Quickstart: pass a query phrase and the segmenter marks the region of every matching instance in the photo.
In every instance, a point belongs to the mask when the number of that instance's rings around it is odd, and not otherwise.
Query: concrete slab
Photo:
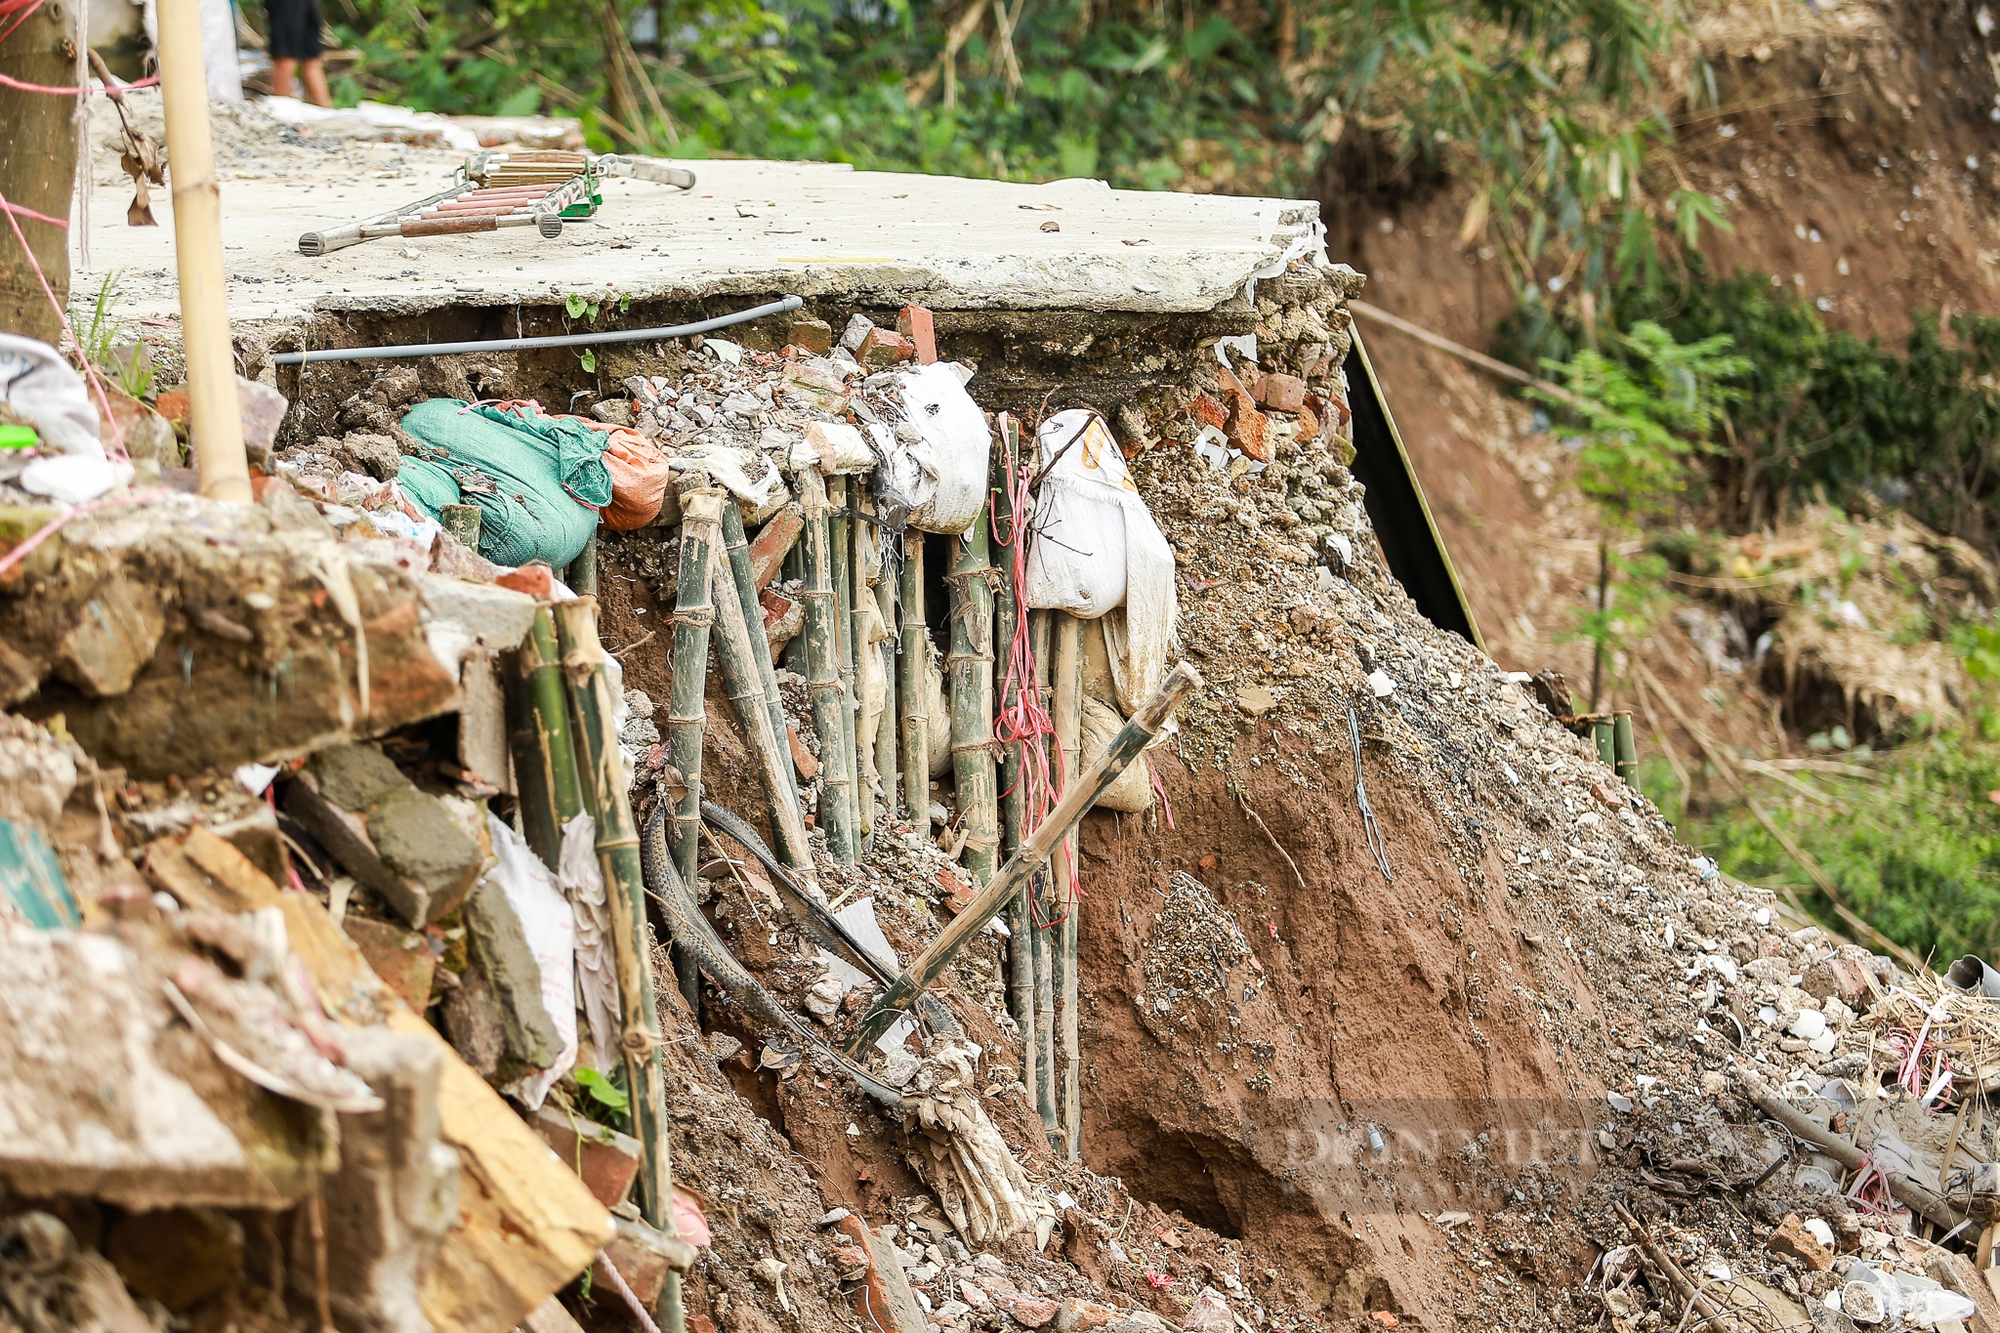
[[[373,241],[313,260],[296,252],[300,233],[358,219],[441,189],[464,154],[377,143],[321,144],[271,124],[265,141],[253,113],[238,113],[217,129],[231,317],[247,322],[290,321],[317,313],[361,310],[414,313],[446,306],[548,303],[572,292],[610,292],[642,299],[765,294],[838,295],[895,306],[912,300],[939,309],[1094,309],[1145,312],[1206,312],[1240,293],[1246,280],[1320,247],[1318,208],[1314,202],[1115,190],[1086,179],[1034,185],[854,170],[836,164],[729,161],[682,162],[698,176],[693,192],[623,178],[607,182],[600,214],[545,242],[530,228],[475,236]],[[120,216],[127,186],[96,133],[97,184],[87,266],[77,254],[76,288],[93,291],[105,273],[121,272],[124,317],[177,319],[170,192],[154,191],[158,228],[129,228]],[[158,115],[154,91],[129,94],[142,124]]]

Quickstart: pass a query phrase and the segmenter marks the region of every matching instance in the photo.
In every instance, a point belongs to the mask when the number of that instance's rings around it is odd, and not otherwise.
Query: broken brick
[[[819,762],[802,741],[796,727],[787,724],[787,738],[794,766],[800,781],[811,781],[819,771]]]
[[[429,996],[435,971],[436,959],[425,936],[397,925],[348,914],[341,921],[342,929],[357,946],[373,971],[401,999],[419,1013],[429,1008]]]
[[[1835,996],[1851,1008],[1864,1009],[1869,1002],[1870,990],[1868,973],[1860,963],[1854,959],[1836,956],[1824,959],[1811,965],[1806,971],[1801,982],[1802,989],[1820,1001]]]
[[[640,1145],[636,1139],[546,1103],[529,1123],[568,1168],[578,1176],[600,1202],[611,1208],[627,1199],[638,1171]]]
[[[938,360],[932,311],[922,306],[912,305],[903,308],[898,314],[897,333],[913,345],[916,362],[921,365],[933,364]]]
[[[1272,455],[1267,436],[1268,420],[1255,406],[1249,395],[1239,390],[1232,398],[1230,416],[1223,430],[1230,442],[1247,456],[1259,462],[1270,462]]]
[[[1286,374],[1271,374],[1261,377],[1256,389],[1256,397],[1264,406],[1272,410],[1295,413],[1303,408],[1306,398],[1306,385],[1304,379]]]
[[[1309,444],[1318,439],[1322,429],[1322,424],[1310,401],[1298,410],[1299,431],[1296,439],[1300,445]]]
[[[864,337],[855,355],[860,364],[871,370],[883,370],[916,357],[917,347],[911,340],[896,332],[872,327]]]
[[[825,321],[808,317],[801,317],[794,320],[788,335],[788,345],[795,346],[815,355],[826,355],[832,351],[833,337],[830,325]]]
[[[1832,1252],[1804,1228],[1803,1220],[1795,1213],[1787,1213],[1767,1242],[1768,1248],[1776,1253],[1799,1259],[1815,1272],[1831,1271],[1834,1259]]]
[[[495,582],[501,587],[533,596],[539,601],[549,601],[553,595],[553,571],[547,564],[537,561],[519,567],[499,577]]]
[[[754,586],[762,590],[777,574],[785,557],[796,544],[804,528],[803,516],[799,510],[788,506],[765,523],[748,545],[748,555]]]
[[[1228,419],[1227,409],[1207,393],[1197,393],[1190,405],[1190,409],[1196,418],[1206,424],[1221,429]]]

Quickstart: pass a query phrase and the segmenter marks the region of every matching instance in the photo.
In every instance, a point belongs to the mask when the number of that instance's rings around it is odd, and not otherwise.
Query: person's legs
[[[282,97],[290,97],[294,95],[293,77],[299,63],[296,59],[288,57],[278,57],[273,59],[271,70],[271,84],[274,95]],[[309,85],[311,76],[309,71],[308,76]],[[317,66],[316,60],[312,65]]]
[[[321,107],[332,107],[331,99],[322,60],[316,58],[305,60],[302,69],[303,81],[306,91],[308,102]]]

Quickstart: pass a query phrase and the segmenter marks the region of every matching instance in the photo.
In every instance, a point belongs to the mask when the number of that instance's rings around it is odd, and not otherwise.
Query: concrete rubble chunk
[[[317,752],[287,790],[286,807],[356,880],[380,894],[412,927],[425,926],[464,902],[475,886],[484,860],[480,849],[437,798],[416,788],[380,751],[368,746],[346,745]]]
[[[557,1064],[565,1044],[544,1004],[541,972],[519,917],[497,878],[482,879],[465,902],[464,918],[470,951],[487,983],[505,1044],[502,1072],[547,1069]]]
[[[57,675],[95,697],[123,694],[153,655],[166,626],[159,591],[117,575],[107,581],[80,606],[77,620],[61,641],[55,663]]]
[[[466,652],[476,645],[502,651],[518,648],[533,620],[537,604],[534,597],[502,586],[431,575],[424,577],[419,588],[428,619],[426,638],[439,664],[457,678]]]

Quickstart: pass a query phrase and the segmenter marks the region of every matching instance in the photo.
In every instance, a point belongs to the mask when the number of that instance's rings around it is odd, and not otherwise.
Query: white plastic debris
[[[542,1003],[563,1042],[562,1053],[549,1069],[523,1074],[506,1089],[531,1110],[539,1107],[553,1083],[574,1067],[578,1051],[574,970],[576,927],[570,907],[543,863],[509,824],[489,812],[487,819],[496,861],[487,874],[499,884],[520,922],[524,936],[540,970]]]
[[[45,449],[61,453],[103,456],[98,415],[83,379],[52,345],[16,334],[0,333],[0,395],[17,419],[35,428]],[[0,479],[17,475],[18,469],[9,470],[9,455],[0,454]]]
[[[972,400],[951,364],[939,362],[896,375],[906,419],[892,430],[873,433],[884,454],[884,482],[910,505],[909,525],[923,531],[957,535],[968,531],[986,502],[992,437],[982,409]]]
[[[130,464],[114,464],[101,455],[74,453],[40,457],[30,461],[14,480],[23,489],[65,505],[79,505],[95,499],[131,478],[133,470]]]
[[[1631,1098],[1614,1090],[1607,1092],[1607,1102],[1616,1111],[1622,1114],[1629,1114],[1634,1108],[1634,1103]]]
[[[723,364],[732,365],[741,365],[743,354],[742,346],[730,340],[711,337],[704,338],[703,350],[710,352]]]
[[[253,796],[261,796],[281,770],[278,766],[252,763],[247,763],[236,768],[233,773],[234,779]]]
[[[1367,682],[1376,698],[1385,698],[1391,695],[1396,688],[1396,681],[1379,668],[1369,673]]]
[[[1339,558],[1342,568],[1351,567],[1354,560],[1352,544],[1347,536],[1336,531],[1328,534],[1325,540],[1327,544]]]

